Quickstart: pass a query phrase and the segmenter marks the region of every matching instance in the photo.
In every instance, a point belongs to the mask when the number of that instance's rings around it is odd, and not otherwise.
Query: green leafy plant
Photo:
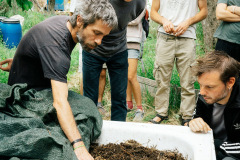
[[[33,4],[31,1],[25,0],[16,0],[18,6],[22,8],[22,10],[28,10],[32,8]],[[6,0],[9,6],[12,7],[12,0]],[[0,0],[1,3],[3,0]]]

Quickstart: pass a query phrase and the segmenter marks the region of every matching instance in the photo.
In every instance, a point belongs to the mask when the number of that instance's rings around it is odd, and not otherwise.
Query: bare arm
[[[240,7],[237,7],[234,9],[234,13],[232,13],[233,11],[233,7],[235,6],[229,6],[228,8],[227,4],[223,3],[219,3],[217,6],[216,11],[216,16],[218,20],[226,21],[227,22],[240,22]]]
[[[0,62],[0,69],[4,71],[8,71],[9,72],[10,71],[13,59],[7,59],[5,60]],[[4,66],[1,66],[5,64],[9,64],[5,67],[2,67]]]
[[[69,140],[71,142],[77,139],[81,138],[81,136],[77,128],[72,111],[67,99],[68,97],[68,88],[66,83],[58,82],[60,81],[51,80],[52,89],[53,95],[53,105],[57,112],[57,114],[58,120],[62,129]],[[79,147],[80,146],[84,145],[85,144],[81,141],[74,144],[73,147],[74,148],[78,147],[75,152],[79,160],[93,160],[92,156],[88,153],[87,149],[84,147]]]
[[[151,19],[157,23],[163,25],[163,27],[165,31],[166,32],[170,34],[174,32],[174,27],[173,23],[162,16],[158,13],[158,11],[160,8],[160,0],[152,0],[152,5],[150,15]]]
[[[188,28],[189,26],[201,21],[206,18],[208,13],[207,6],[207,0],[198,0],[198,6],[200,11],[194,16],[184,21],[178,25],[178,26],[175,30],[174,34],[177,36],[179,36],[185,33],[185,32]]]
[[[196,118],[192,119],[189,123],[189,126],[192,131],[195,132],[202,132],[206,133],[211,130],[211,129],[207,123],[201,118]]]
[[[240,7],[238,6],[228,6],[227,9],[229,11],[232,13],[237,15],[240,16]]]

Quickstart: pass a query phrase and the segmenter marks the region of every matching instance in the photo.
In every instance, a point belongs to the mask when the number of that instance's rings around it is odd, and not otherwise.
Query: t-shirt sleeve
[[[218,3],[223,3],[227,4],[228,0],[218,0],[219,1],[216,3],[220,4]]]
[[[39,54],[41,61],[42,66],[45,79],[46,78],[66,83],[67,81],[67,74],[69,70],[70,66],[70,56],[65,54],[65,53],[60,47],[52,46],[46,46],[48,47],[43,47],[39,49]]]

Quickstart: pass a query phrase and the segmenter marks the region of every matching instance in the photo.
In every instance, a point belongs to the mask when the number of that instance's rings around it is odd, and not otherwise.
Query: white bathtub
[[[183,156],[189,160],[215,160],[215,153],[213,141],[213,137],[212,132],[206,134],[198,133],[193,133],[188,127],[169,125],[150,124],[144,123],[122,122],[107,121],[103,121],[103,125],[102,132],[101,136],[95,141],[100,144],[116,143],[117,144],[124,142],[128,140],[133,139],[142,144],[143,146],[148,147],[156,146],[156,149],[161,150],[173,150],[177,149]]]

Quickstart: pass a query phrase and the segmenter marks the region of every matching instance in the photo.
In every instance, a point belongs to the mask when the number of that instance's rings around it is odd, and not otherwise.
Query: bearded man
[[[200,94],[197,103],[194,118],[190,121],[188,125],[193,132],[204,132],[206,133],[211,130],[213,131],[216,153],[217,159],[232,160],[240,158],[240,91],[240,80],[239,78],[240,66],[239,62],[238,62],[226,54],[219,51],[215,51],[215,52],[208,54],[202,58],[198,59],[196,67],[196,76],[198,77],[198,81],[200,85]]]
[[[66,136],[73,146],[76,155],[78,159],[85,160],[93,159],[85,147],[75,121],[68,99],[67,74],[70,67],[71,53],[77,43],[80,42],[85,51],[89,51],[93,49],[98,45],[100,45],[103,37],[110,33],[111,29],[117,26],[117,17],[114,9],[110,3],[106,0],[82,0],[76,5],[76,9],[71,17],[65,16],[56,16],[49,18],[33,27],[28,31],[22,39],[17,49],[13,61],[9,60],[1,63],[0,64],[0,69],[5,70],[10,70],[8,82],[9,85],[24,83],[26,83],[29,89],[33,88],[38,91],[44,89],[51,88],[53,97],[53,105],[56,110],[59,123]],[[1,65],[8,62],[8,66],[4,69]]]

